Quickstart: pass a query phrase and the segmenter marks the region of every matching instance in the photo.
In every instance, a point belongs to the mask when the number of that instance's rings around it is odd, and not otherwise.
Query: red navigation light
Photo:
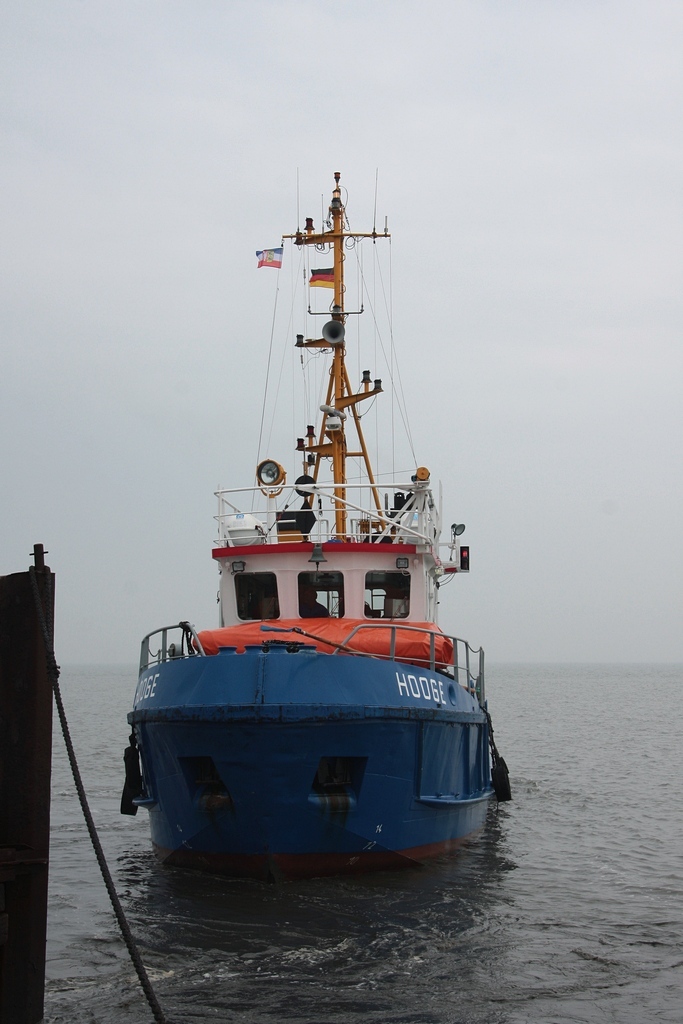
[[[470,567],[469,562],[470,551],[469,546],[460,546],[460,571],[468,572]]]

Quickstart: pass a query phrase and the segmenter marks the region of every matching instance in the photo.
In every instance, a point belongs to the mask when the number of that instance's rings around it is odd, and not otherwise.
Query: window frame
[[[344,592],[345,586],[344,574],[337,570],[327,572],[299,572],[297,576],[297,604],[299,617],[304,618],[325,617],[341,619],[345,617],[345,596]],[[324,616],[318,616],[307,614],[302,611],[301,595],[302,585],[307,583],[316,590],[316,603],[321,604],[320,595],[325,594],[329,596],[325,602],[328,614]],[[334,615],[331,609],[336,599],[338,614]],[[327,582],[331,584],[327,587],[320,585]],[[336,577],[336,580],[332,581],[330,577]],[[336,593],[336,597],[330,596]]]
[[[273,572],[243,572],[235,574],[235,596],[237,617],[241,622],[256,621],[263,621],[271,619],[277,619],[281,617],[277,574]],[[269,594],[264,588],[261,593],[240,595],[240,591],[252,580],[259,577],[270,577],[272,581],[272,589]],[[274,601],[273,614],[253,615],[242,615],[241,609],[248,610],[254,600],[260,601],[262,611],[264,601]]]
[[[383,620],[406,619],[410,616],[411,592],[411,573],[400,570],[371,570],[365,573],[364,588],[364,614],[366,618]],[[390,615],[385,614],[388,600],[404,604],[404,608],[398,613],[395,608]],[[383,591],[385,597],[377,599],[382,603],[382,607],[376,607],[374,595]],[[392,582],[393,577],[394,589],[404,591],[398,596],[389,596]],[[383,577],[382,582],[375,582],[374,586],[369,582],[371,577]],[[400,579],[401,587],[397,587]]]

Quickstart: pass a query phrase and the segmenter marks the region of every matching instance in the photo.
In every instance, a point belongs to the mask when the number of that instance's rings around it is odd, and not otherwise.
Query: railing
[[[144,637],[141,643],[140,664],[139,671],[143,673],[149,666],[190,657],[206,656],[194,626],[190,622],[182,621],[179,623],[160,628],[151,632]],[[156,636],[160,636],[159,647],[153,653],[150,641]]]
[[[217,543],[228,547],[249,544],[278,544],[278,516],[284,512],[288,513],[288,525],[301,512],[313,512],[315,519],[303,532],[293,526],[285,531],[304,533],[317,543],[340,538],[333,530],[334,509],[342,505],[349,514],[349,527],[345,539],[356,542],[413,543],[430,547],[439,543],[439,517],[430,489],[411,484],[392,484],[389,489],[395,492],[400,490],[408,496],[402,508],[381,510],[340,497],[330,485],[301,485],[298,490],[291,488],[282,498],[282,487],[269,492],[257,487],[217,490],[218,506],[217,520],[219,532]],[[251,495],[253,499],[265,494],[268,507],[266,511],[243,512],[228,496]],[[298,508],[300,496],[305,492],[314,498],[312,510]],[[347,490],[360,492],[374,485],[348,484]]]
[[[396,660],[396,637],[397,631],[418,633],[423,636],[428,632],[429,638],[429,668],[434,671],[452,668],[455,680],[477,698],[479,703],[483,705],[485,701],[485,678],[484,651],[481,647],[477,649],[472,648],[466,640],[420,627],[390,623],[373,622],[358,624],[343,640],[338,651],[348,647],[353,637],[363,630],[376,630],[380,628],[390,630],[389,651],[388,655],[373,653],[369,656]],[[449,662],[436,657],[436,644],[439,637],[451,641],[453,651],[452,658]],[[357,652],[365,654],[370,652]]]
[[[405,624],[375,622],[357,624],[338,645],[334,653],[346,652],[362,656],[396,661],[397,631],[408,632],[429,636],[429,668],[433,671],[453,670],[453,679],[474,695],[483,707],[485,700],[484,649],[473,649],[466,640],[443,633]],[[141,642],[140,665],[140,674],[151,666],[190,657],[207,657],[194,626],[185,620],[181,622],[154,630],[145,636]],[[389,654],[354,650],[349,647],[350,642],[361,630],[389,630]],[[437,656],[436,644],[439,637],[452,643],[452,656],[448,662]],[[267,632],[292,632],[278,627],[261,626]],[[151,639],[160,636],[159,645],[156,651],[152,650]],[[306,636],[311,635],[302,630],[295,630]],[[333,645],[333,641],[324,641]]]
[[[468,642],[459,638],[451,637],[454,643],[454,670],[456,679],[459,679],[459,672],[465,671],[468,682],[467,688],[476,696],[480,705],[485,706],[485,654],[483,648],[473,649]],[[476,677],[471,670],[471,655],[477,658]],[[459,649],[463,651],[465,662],[464,666],[459,663]],[[469,685],[473,681],[473,686]]]

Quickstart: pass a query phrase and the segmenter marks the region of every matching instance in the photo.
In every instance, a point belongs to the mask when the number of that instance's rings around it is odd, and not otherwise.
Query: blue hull
[[[239,655],[229,648],[212,657],[198,657],[160,663],[142,674],[129,722],[134,726],[142,758],[146,793],[138,802],[149,808],[153,846],[165,862],[221,873],[262,878],[293,878],[410,866],[451,850],[483,825],[491,790],[487,722],[475,698],[439,671],[387,661],[320,654],[307,647],[292,653],[281,647],[255,648]]]

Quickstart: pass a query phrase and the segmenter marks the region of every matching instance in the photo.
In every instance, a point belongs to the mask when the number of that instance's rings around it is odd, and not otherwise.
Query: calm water
[[[86,788],[118,889],[164,1010],[174,1022],[294,1022],[298,1024],[512,1024],[516,1022],[680,1022],[683,1017],[683,791],[678,750],[683,733],[682,666],[498,666],[488,669],[488,693],[498,744],[510,767],[514,802],[491,810],[485,831],[455,858],[415,871],[352,880],[316,880],[277,887],[189,874],[159,867],[150,855],[146,812],[129,819],[118,815],[127,712],[132,699],[135,670],[102,668],[62,670],[62,689]],[[152,1020],[113,918],[75,796],[61,736],[56,734],[53,761],[53,816],[46,1022],[122,1024]]]

